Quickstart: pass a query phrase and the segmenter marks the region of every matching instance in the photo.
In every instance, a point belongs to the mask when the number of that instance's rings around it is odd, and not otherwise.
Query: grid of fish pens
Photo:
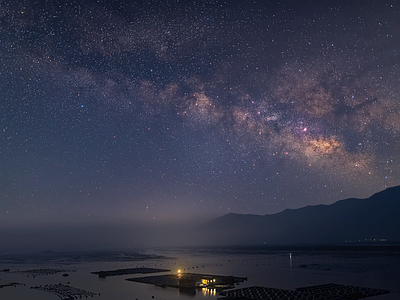
[[[294,300],[298,299],[315,300],[335,300],[358,299],[390,293],[389,289],[387,290],[350,286],[335,284],[326,284],[323,285],[299,288],[295,290],[290,290],[262,287],[251,287],[226,291],[221,293],[222,299],[226,300],[233,299],[270,300],[274,299],[276,300],[283,299]]]

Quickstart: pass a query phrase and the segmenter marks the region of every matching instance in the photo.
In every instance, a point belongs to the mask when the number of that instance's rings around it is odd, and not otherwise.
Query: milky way
[[[363,1],[358,4],[338,1],[284,1],[280,3],[261,1],[204,1],[194,2],[172,1],[83,1],[0,1],[0,130],[0,209],[1,219],[16,222],[38,218],[87,219],[95,217],[112,219],[173,219],[222,215],[229,212],[263,214],[309,205],[326,204],[348,197],[366,197],[384,188],[400,184],[400,144],[399,7],[395,1]]]

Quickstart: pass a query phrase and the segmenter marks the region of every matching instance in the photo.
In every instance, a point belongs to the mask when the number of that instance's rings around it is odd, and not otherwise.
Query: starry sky
[[[400,184],[400,3],[393,1],[216,1],[116,1],[110,0],[58,1],[0,1],[0,220],[9,224],[57,220],[178,220],[213,217],[229,213],[271,214],[290,208],[330,203],[350,197],[365,198],[387,187]]]

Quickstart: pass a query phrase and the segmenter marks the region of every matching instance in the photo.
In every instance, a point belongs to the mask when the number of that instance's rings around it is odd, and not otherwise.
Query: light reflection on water
[[[217,295],[217,291],[216,289],[212,289],[202,288],[201,291],[203,296],[210,297],[215,297]]]
[[[92,299],[117,299],[126,300],[138,299],[181,300],[192,299],[217,298],[218,294],[217,290],[204,288],[196,291],[187,291],[169,287],[165,288],[125,280],[126,278],[148,276],[144,274],[138,274],[109,277],[101,279],[89,272],[94,271],[141,267],[162,268],[169,269],[175,274],[180,268],[182,272],[219,275],[232,275],[238,277],[245,277],[249,279],[236,287],[261,286],[289,289],[316,284],[333,283],[379,288],[399,291],[398,283],[400,279],[400,257],[373,253],[316,252],[292,251],[292,269],[290,265],[289,251],[268,251],[258,252],[228,251],[220,252],[212,250],[197,251],[180,249],[164,251],[158,254],[177,258],[175,259],[154,259],[149,261],[111,262],[89,262],[64,265],[48,263],[44,266],[27,265],[2,265],[1,268],[11,267],[11,269],[56,268],[75,270],[69,277],[62,277],[62,273],[34,277],[21,273],[0,273],[0,282],[23,282],[27,286],[7,287],[0,289],[0,299],[31,299],[56,300],[57,296],[45,292],[32,290],[30,286],[62,283],[66,285],[69,281],[71,286],[101,294]],[[169,273],[158,273],[153,275],[161,275]]]

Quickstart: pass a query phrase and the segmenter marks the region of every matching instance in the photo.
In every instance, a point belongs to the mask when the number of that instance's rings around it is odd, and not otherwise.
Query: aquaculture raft
[[[54,294],[60,298],[62,300],[69,300],[76,299],[84,297],[92,297],[100,294],[93,293],[89,291],[84,290],[66,285],[59,283],[61,284],[57,284],[40,286],[30,287],[34,289],[47,292]]]
[[[104,278],[108,276],[116,276],[134,274],[145,274],[150,273],[165,272],[169,272],[170,270],[165,269],[145,268],[130,268],[126,269],[121,269],[105,271],[92,272],[90,273],[95,274],[102,278]]]
[[[391,293],[389,290],[376,289],[336,284],[331,283],[322,285],[298,288],[295,290],[289,290],[255,286],[251,287],[221,292],[222,298],[224,300],[236,299],[267,300],[293,299],[324,300],[351,300]]]

